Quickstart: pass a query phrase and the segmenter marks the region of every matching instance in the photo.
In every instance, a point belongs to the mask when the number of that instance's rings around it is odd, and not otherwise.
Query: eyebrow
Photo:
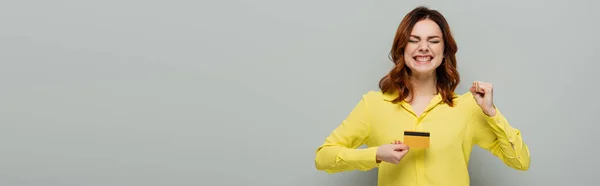
[[[438,38],[442,38],[439,36],[429,36],[428,39]],[[411,35],[410,37],[419,38],[421,37],[415,35]]]

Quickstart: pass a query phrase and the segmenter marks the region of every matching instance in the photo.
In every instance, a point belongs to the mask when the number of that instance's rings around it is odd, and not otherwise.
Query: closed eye
[[[430,36],[426,38],[428,39],[430,43],[435,44],[439,43],[441,42],[440,38],[442,37],[439,36]],[[411,35],[409,40],[408,42],[412,43],[416,43],[420,41],[421,39],[420,37],[415,35]]]

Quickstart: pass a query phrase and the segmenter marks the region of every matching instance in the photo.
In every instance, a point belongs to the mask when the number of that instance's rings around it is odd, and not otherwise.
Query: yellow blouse
[[[384,94],[379,91],[371,91],[365,94],[348,116],[326,139],[316,152],[315,164],[317,169],[332,173],[354,170],[366,171],[375,168],[379,169],[378,186],[414,186],[418,185],[439,186],[464,186],[469,185],[468,164],[472,148],[475,144],[489,151],[509,166],[518,170],[528,170],[530,163],[530,156],[529,149],[523,141],[519,130],[512,127],[498,109],[493,117],[485,115],[474,99],[470,92],[460,95],[456,95],[454,108],[449,106],[442,102],[439,94],[433,99],[422,114],[418,118],[414,113],[410,105],[404,101],[395,105],[391,102],[397,95]],[[404,132],[408,130],[430,132],[430,147],[425,149],[411,148],[406,156],[397,165],[385,162],[377,163],[376,158],[377,147],[384,144],[389,144],[395,140],[402,141]],[[363,149],[356,149],[364,144],[368,147]]]

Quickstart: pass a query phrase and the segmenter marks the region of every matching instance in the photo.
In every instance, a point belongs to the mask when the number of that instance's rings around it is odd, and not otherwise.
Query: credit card
[[[430,144],[430,134],[429,132],[415,131],[405,131],[404,134],[404,139],[402,143],[406,144],[407,145],[411,148],[429,148]]]

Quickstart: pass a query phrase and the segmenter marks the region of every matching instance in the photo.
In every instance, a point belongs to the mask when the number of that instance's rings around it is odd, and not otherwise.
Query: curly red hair
[[[410,82],[411,70],[405,65],[404,56],[404,49],[408,42],[413,27],[419,20],[429,19],[435,22],[440,28],[443,34],[444,48],[444,59],[440,66],[436,69],[437,83],[436,88],[438,92],[442,97],[442,101],[450,106],[454,106],[454,92],[460,81],[460,77],[457,68],[455,55],[458,49],[457,45],[451,33],[449,25],[443,15],[437,11],[421,6],[416,8],[407,14],[400,23],[395,36],[390,54],[390,58],[395,65],[391,71],[379,81],[379,87],[383,93],[397,93],[398,97],[391,102],[396,103],[407,99],[409,94],[414,88]]]

